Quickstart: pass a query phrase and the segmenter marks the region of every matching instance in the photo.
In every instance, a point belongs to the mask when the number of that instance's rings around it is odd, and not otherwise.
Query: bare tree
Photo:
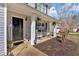
[[[74,28],[77,24],[78,20],[79,22],[79,17],[76,15],[75,15],[73,11],[70,13],[72,6],[73,8],[72,4],[64,4],[60,10],[59,12],[58,10],[58,15],[61,17],[58,19],[62,20],[62,19],[66,21],[68,25],[68,26],[70,29]]]

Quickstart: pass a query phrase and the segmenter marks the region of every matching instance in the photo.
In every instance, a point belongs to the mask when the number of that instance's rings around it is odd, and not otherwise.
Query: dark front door
[[[22,18],[12,17],[12,37],[13,41],[23,40],[23,19]]]

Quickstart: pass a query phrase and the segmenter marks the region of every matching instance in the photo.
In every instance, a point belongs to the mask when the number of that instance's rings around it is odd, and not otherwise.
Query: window
[[[45,32],[47,31],[47,23],[37,23],[36,21],[36,30],[38,30],[38,32],[42,32],[40,31]]]
[[[40,12],[46,13],[47,11],[47,6],[45,4],[41,3],[37,3],[37,10],[42,11]]]

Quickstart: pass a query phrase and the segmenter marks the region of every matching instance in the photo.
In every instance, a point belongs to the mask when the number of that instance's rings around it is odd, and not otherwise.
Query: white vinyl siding
[[[4,45],[4,8],[3,4],[0,4],[0,56],[3,55],[5,55],[4,48],[5,48]]]

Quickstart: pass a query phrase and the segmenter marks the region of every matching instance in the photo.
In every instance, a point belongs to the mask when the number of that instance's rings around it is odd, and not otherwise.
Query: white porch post
[[[36,18],[35,14],[34,16],[31,16],[31,45],[34,45],[35,37],[35,25],[36,21],[35,23]]]
[[[59,26],[55,25],[54,30],[54,37],[58,36],[57,35],[57,27]]]
[[[47,23],[47,34],[49,31],[49,23]]]
[[[54,36],[52,37],[56,37],[56,28],[54,28]]]

